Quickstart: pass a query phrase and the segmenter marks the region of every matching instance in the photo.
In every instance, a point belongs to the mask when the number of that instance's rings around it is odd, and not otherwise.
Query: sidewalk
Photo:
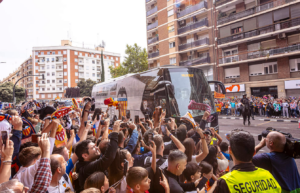
[[[284,122],[298,123],[298,118],[294,119],[296,118],[288,118],[290,119],[284,118],[286,119],[280,118],[268,118],[261,116],[254,116],[254,118],[255,120],[264,121],[282,122]],[[240,116],[235,116],[227,115],[229,116],[223,115],[219,115],[219,118],[226,119],[230,119],[241,120],[243,119],[242,116],[238,117]],[[249,118],[252,120],[252,117]]]

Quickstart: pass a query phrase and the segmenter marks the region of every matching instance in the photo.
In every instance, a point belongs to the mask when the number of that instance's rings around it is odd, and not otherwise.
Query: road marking
[[[269,122],[266,122],[256,125],[257,126],[269,123],[272,121],[267,121]]]

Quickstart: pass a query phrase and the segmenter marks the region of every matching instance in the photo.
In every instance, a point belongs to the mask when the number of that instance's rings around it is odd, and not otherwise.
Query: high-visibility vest
[[[252,171],[243,171],[233,170],[232,172],[228,173],[221,177],[221,178],[225,180],[230,192],[245,192],[266,193],[281,193],[281,187],[273,176],[269,171],[259,168],[255,168],[258,170]]]

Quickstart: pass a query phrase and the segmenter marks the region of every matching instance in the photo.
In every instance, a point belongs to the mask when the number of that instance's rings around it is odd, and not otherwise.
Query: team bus
[[[105,99],[110,97],[118,101],[121,105],[121,115],[129,117],[134,120],[136,115],[143,119],[147,113],[151,117],[156,107],[160,107],[166,110],[166,117],[173,117],[177,120],[188,112],[190,112],[195,121],[199,123],[205,111],[204,109],[189,109],[189,105],[191,101],[197,104],[202,104],[209,105],[211,113],[209,127],[213,127],[218,131],[218,116],[215,110],[214,99],[209,85],[214,84],[215,90],[219,90],[225,95],[225,87],[221,82],[215,81],[207,81],[201,69],[190,67],[163,66],[145,72],[133,74],[128,74],[124,76],[113,79],[109,81],[94,85],[92,92],[92,97],[95,98],[95,105],[105,111],[107,107],[104,103]],[[110,108],[109,113],[111,119],[117,115],[119,111],[114,108]]]

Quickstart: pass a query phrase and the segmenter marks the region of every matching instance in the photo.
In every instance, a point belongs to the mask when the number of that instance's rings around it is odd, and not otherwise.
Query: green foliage
[[[13,102],[13,88],[14,84],[10,82],[7,82],[3,84],[0,84],[0,101],[5,102]],[[16,85],[15,90],[16,104],[20,102],[25,100],[25,89],[26,88],[20,87]]]
[[[95,83],[97,82],[90,79],[86,80],[85,80],[81,79],[77,84],[78,88],[79,86],[80,92],[80,97],[89,96],[91,96],[93,86],[98,83]]]
[[[103,55],[103,51],[101,51],[101,69],[102,67],[101,72],[101,82],[104,82],[105,81],[105,77],[104,64]]]
[[[142,72],[148,70],[148,63],[147,56],[148,58],[147,52],[145,48],[143,49],[140,47],[135,43],[133,46],[127,45],[126,46],[126,50],[125,52],[127,56],[125,58],[124,62],[121,64],[116,68],[112,67],[114,66],[109,66],[110,71],[113,78],[114,78],[125,75],[129,73],[137,73]]]

